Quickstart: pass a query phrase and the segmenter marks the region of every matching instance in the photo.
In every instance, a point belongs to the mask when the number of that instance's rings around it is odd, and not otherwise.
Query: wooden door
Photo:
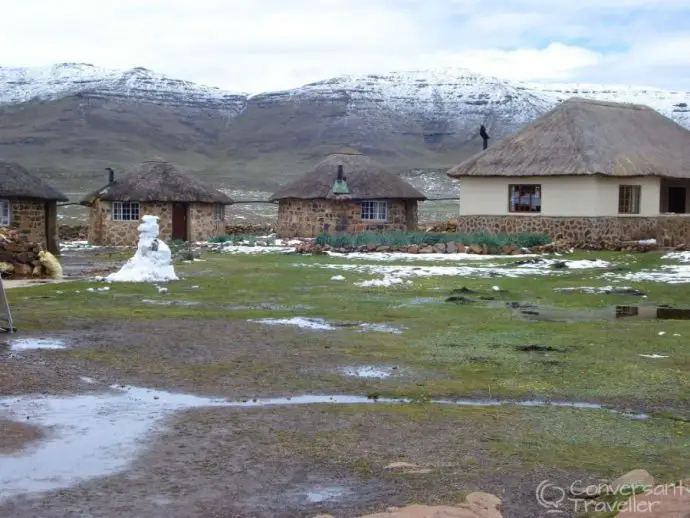
[[[668,191],[668,212],[675,213],[686,213],[686,187],[670,187]]]
[[[184,203],[173,203],[172,212],[172,239],[177,240],[188,241],[188,204]]]

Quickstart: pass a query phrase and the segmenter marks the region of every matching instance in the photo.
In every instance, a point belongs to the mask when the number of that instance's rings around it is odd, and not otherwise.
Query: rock
[[[419,251],[420,254],[429,254],[434,253],[434,248],[431,246],[427,246],[420,248]]]
[[[436,253],[446,253],[447,250],[446,245],[445,243],[438,243],[434,245],[433,244],[433,248]]]
[[[501,500],[495,496],[487,493],[476,492],[468,495],[465,502],[461,503],[456,506],[444,505],[434,506],[420,505],[416,504],[400,508],[388,508],[386,512],[366,515],[358,518],[502,518],[499,508],[501,504]]]
[[[461,243],[458,243],[457,246],[457,253],[467,253],[467,247]]]
[[[452,253],[457,253],[457,247],[455,243],[451,241],[446,244],[446,249],[447,253],[454,254]]]
[[[476,246],[473,245],[472,247],[471,245],[467,251],[468,253],[481,255],[483,252],[483,248]]]
[[[419,252],[419,246],[417,245],[412,245],[408,247],[407,248],[407,253],[414,254],[420,253]]]
[[[382,245],[384,246],[379,246],[376,248],[376,252],[383,252],[381,253],[389,252],[391,249],[391,247],[386,245]]]
[[[369,252],[373,252],[377,250],[377,245],[375,244],[370,244],[366,245],[366,250]]]
[[[613,492],[630,491],[634,491],[635,488],[642,489],[645,487],[653,487],[655,482],[653,477],[644,469],[635,469],[625,474],[613,481],[610,485],[610,490]]]
[[[669,485],[660,486],[660,490],[650,491],[651,495],[643,494],[632,497],[620,507],[621,511],[615,518],[686,518],[690,516],[690,480],[680,482],[674,488]]]
[[[8,275],[13,273],[15,269],[14,265],[11,264],[7,262],[0,262],[0,274],[8,274]]]

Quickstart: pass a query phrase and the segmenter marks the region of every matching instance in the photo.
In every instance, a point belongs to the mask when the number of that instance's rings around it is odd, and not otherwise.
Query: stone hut
[[[447,172],[460,183],[459,232],[543,232],[555,239],[566,240],[574,244],[594,244],[606,247],[624,241],[654,238],[669,244],[687,243],[690,236],[690,131],[669,118],[646,106],[572,98],[566,101],[514,134],[483,150]],[[489,137],[486,130],[482,136],[485,145]]]
[[[57,202],[67,202],[68,198],[61,192],[52,187],[17,163],[0,161],[0,227],[7,227],[21,231],[26,237],[28,241],[39,244],[55,255],[59,254],[59,246],[57,220]]]
[[[413,187],[372,159],[351,148],[342,148],[323,159],[301,178],[283,187],[269,199],[279,203],[277,232],[282,237],[313,237],[321,233],[373,231],[416,231],[418,218],[418,201],[425,200],[425,196]]]
[[[185,173],[176,166],[161,159],[155,159],[142,163],[127,171],[117,179],[113,170],[109,169],[109,180],[106,186],[86,196],[80,203],[90,208],[88,241],[93,245],[134,246],[138,243],[138,227],[142,216],[149,215],[159,216],[160,238],[164,240],[175,239],[186,241],[201,241],[225,233],[225,206],[234,203],[228,196]]]

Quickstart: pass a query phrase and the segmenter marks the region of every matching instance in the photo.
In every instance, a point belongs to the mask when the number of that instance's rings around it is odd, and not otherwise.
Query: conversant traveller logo
[[[682,482],[676,484],[648,485],[635,483],[612,486],[608,484],[586,484],[579,479],[566,488],[547,480],[542,480],[537,487],[535,494],[538,505],[545,509],[547,515],[556,515],[568,513],[589,513],[596,512],[617,514],[624,511],[633,512],[637,514],[652,513],[660,504],[659,497],[665,497],[675,495],[690,495],[690,487]]]

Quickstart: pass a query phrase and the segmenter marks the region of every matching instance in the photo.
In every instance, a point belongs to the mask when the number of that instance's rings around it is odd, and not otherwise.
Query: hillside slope
[[[449,167],[482,148],[477,132],[480,123],[486,125],[494,143],[554,107],[559,101],[574,96],[647,104],[690,128],[690,94],[641,87],[594,85],[549,85],[506,82],[460,69],[447,69],[332,78],[286,91],[251,95],[231,92],[174,79],[140,68],[124,71],[113,71],[82,64],[62,64],[42,69],[0,68],[0,155],[40,171],[50,181],[67,192],[84,192],[103,182],[105,167],[123,168],[154,155],[178,162],[226,188],[271,190],[302,174],[306,168],[336,146],[353,145],[422,185],[434,195],[449,188],[444,175],[409,171],[419,168],[430,170]]]

